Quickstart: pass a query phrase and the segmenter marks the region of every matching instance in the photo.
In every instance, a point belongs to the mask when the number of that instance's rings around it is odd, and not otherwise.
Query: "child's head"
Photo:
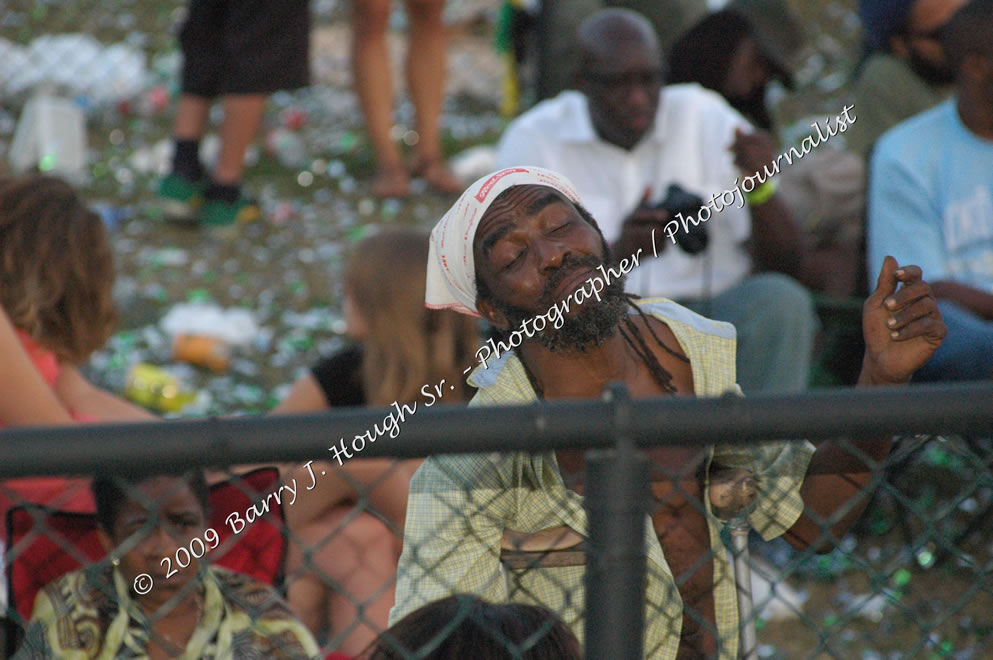
[[[86,206],[67,183],[49,176],[29,175],[20,177],[0,179],[0,303],[15,326],[26,332],[41,345],[53,351],[62,362],[79,363],[104,344],[111,333],[115,320],[112,292],[114,273],[112,253],[101,218]]]
[[[501,660],[513,658],[524,660],[578,660],[583,657],[578,639],[557,615],[544,607],[519,603],[491,603],[471,594],[457,594],[424,605],[395,623],[357,657],[366,660],[396,660],[413,657],[429,660],[454,660],[471,657],[475,660]]]
[[[472,362],[478,339],[475,319],[444,310],[432,310],[425,307],[425,286],[428,249],[428,233],[418,230],[400,229],[381,232],[359,242],[350,254],[345,274],[346,303],[350,333],[363,342],[363,382],[369,403],[388,405],[394,401],[407,402],[415,400],[423,385],[437,383],[442,378],[456,387],[452,400],[465,396],[462,370]]]

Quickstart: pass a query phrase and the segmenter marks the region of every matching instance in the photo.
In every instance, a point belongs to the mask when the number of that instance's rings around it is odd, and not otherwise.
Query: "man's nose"
[[[751,81],[752,85],[751,92],[766,85],[772,78],[774,72],[770,64],[764,61],[763,61],[753,68]]]
[[[629,106],[639,108],[644,107],[651,103],[652,99],[651,97],[652,93],[647,86],[640,84],[629,84],[626,97],[626,102]]]
[[[543,270],[560,268],[566,257],[571,251],[568,246],[557,241],[549,240],[541,240],[538,248],[539,260],[539,266]]]

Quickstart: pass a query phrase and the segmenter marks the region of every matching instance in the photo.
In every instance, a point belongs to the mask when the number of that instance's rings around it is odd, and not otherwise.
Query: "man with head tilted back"
[[[728,324],[707,319],[668,300],[638,299],[624,292],[624,275],[643,255],[637,251],[613,260],[596,221],[584,208],[574,186],[562,175],[538,168],[503,169],[472,184],[432,231],[425,304],[484,317],[511,349],[492,354],[469,377],[479,390],[470,406],[538,404],[545,399],[598,399],[607,382],[623,381],[633,397],[712,396],[739,391],[735,381],[735,329]],[[736,657],[737,611],[733,581],[720,538],[722,519],[745,512],[754,529],[767,538],[781,535],[802,548],[823,542],[820,522],[841,509],[831,538],[839,538],[865,505],[865,498],[850,501],[871,478],[869,468],[833,443],[781,442],[750,446],[719,446],[704,450],[665,446],[651,450],[655,512],[646,522],[647,575],[645,652],[650,658]],[[583,455],[568,452],[430,456],[412,480],[392,622],[429,601],[454,593],[471,592],[489,600],[533,602],[554,610],[580,637],[583,633],[583,561],[574,561],[588,528],[583,505]],[[860,383],[867,386],[904,384],[943,339],[944,326],[920,269],[888,259],[863,313],[867,348]],[[889,452],[888,437],[861,441],[858,448],[874,462]],[[570,559],[514,563],[509,559],[528,552]]]
[[[941,39],[941,33],[956,12],[966,4],[967,0],[859,0],[858,7],[863,30],[863,54],[853,82],[853,101],[859,110],[859,119],[847,137],[848,148],[867,159],[881,135],[897,124],[942,102],[952,91],[955,73]]]

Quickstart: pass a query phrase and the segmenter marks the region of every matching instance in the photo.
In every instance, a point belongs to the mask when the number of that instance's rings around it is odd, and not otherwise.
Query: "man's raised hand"
[[[917,265],[899,266],[893,257],[887,256],[884,260],[875,289],[863,305],[863,330],[866,348],[860,384],[900,384],[908,382],[915,371],[921,367],[936,351],[946,334],[947,330],[930,287],[922,278],[922,271]]]

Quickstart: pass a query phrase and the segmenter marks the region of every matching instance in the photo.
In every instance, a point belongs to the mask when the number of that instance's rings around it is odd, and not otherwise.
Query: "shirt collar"
[[[667,323],[682,348],[690,359],[697,396],[713,396],[734,387],[735,375],[734,371],[736,330],[732,324],[706,318],[670,300],[662,298],[640,299],[638,305],[642,311]],[[497,358],[478,365],[467,378],[468,383],[479,390],[478,395],[486,390],[486,396],[506,403],[514,401],[522,402],[537,401],[538,397],[516,352],[511,350],[503,353]],[[726,362],[733,366],[723,378],[711,373],[713,364],[704,356],[711,352],[710,358],[715,360],[721,346],[727,351]],[[707,336],[724,341],[704,340]]]
[[[514,350],[505,352],[494,360],[487,360],[486,364],[480,364],[472,371],[467,380],[470,385],[479,389],[490,388],[495,392],[511,394],[516,398],[523,394],[529,399],[538,399],[521,363]]]
[[[215,636],[226,613],[225,601],[210,565],[202,563],[197,580],[201,583],[197,586],[203,598],[203,609],[196,627],[183,652],[181,659],[202,657],[202,652]],[[138,602],[131,595],[131,587],[126,582],[118,567],[113,567],[112,574],[119,608],[115,619],[111,625],[121,636],[123,645],[127,645],[126,634],[138,635],[147,644],[147,635],[151,627],[151,623]],[[132,621],[137,625],[134,629],[130,630]]]

